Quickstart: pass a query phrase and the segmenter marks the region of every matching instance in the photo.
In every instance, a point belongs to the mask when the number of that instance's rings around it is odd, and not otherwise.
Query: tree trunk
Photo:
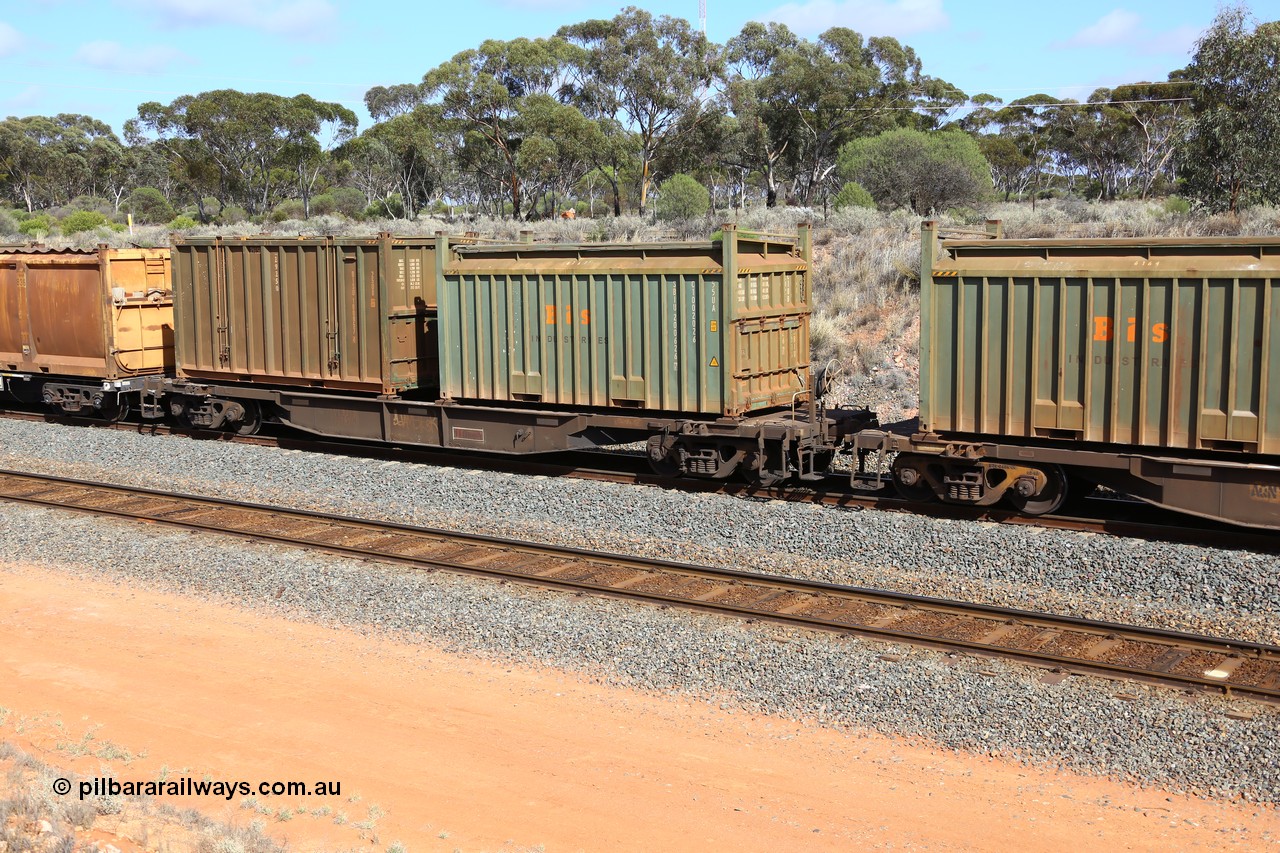
[[[646,153],[642,166],[642,171],[640,183],[640,189],[638,213],[643,217],[647,201],[649,182],[649,171],[650,161]]]

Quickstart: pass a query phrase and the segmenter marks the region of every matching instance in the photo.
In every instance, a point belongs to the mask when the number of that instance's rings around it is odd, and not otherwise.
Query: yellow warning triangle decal
[[[709,366],[714,367],[719,367],[718,359],[713,356],[710,362]]]

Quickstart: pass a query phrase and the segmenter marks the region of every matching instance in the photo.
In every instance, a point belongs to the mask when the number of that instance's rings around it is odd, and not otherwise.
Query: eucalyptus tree
[[[1031,161],[1010,138],[993,133],[981,135],[977,139],[979,147],[989,164],[994,188],[1003,194],[1005,202],[1014,194],[1021,196],[1031,181]]]
[[[354,137],[358,121],[353,111],[339,104],[317,101],[306,95],[299,95],[284,102],[279,128],[285,134],[285,145],[281,148],[279,158],[281,165],[290,169],[295,176],[305,218],[309,218],[311,197],[319,174],[328,161],[331,150]]]
[[[1076,190],[1076,180],[1082,176],[1091,181],[1091,188],[1100,200],[1115,199],[1126,186],[1131,173],[1128,114],[1116,107],[1112,102],[1110,88],[1101,88],[1094,91],[1086,103],[1065,101],[1053,108],[1051,123],[1052,148],[1058,172],[1067,182],[1069,188]]]
[[[1192,86],[1175,73],[1164,83],[1141,82],[1119,86],[1111,90],[1111,96],[1118,108],[1128,116],[1130,155],[1140,195],[1145,200],[1164,176],[1167,186],[1173,186],[1176,177],[1173,168],[1175,151],[1185,138],[1190,126]]]
[[[384,200],[394,192],[400,195],[406,218],[415,218],[419,210],[444,192],[446,182],[453,171],[454,134],[439,105],[419,104],[411,110],[398,112],[337,148],[334,156],[345,165],[351,181],[364,193],[369,203]]]
[[[0,176],[13,196],[31,212],[38,208],[64,203],[81,194],[96,195],[98,190],[119,180],[124,151],[118,139],[108,125],[92,117],[78,114],[60,114],[56,116],[9,117],[0,123]]]
[[[705,108],[722,70],[720,50],[685,20],[664,15],[657,18],[640,8],[628,7],[612,19],[596,19],[560,28],[557,35],[583,50],[568,56],[575,77],[570,88],[575,102],[592,118],[599,119],[610,142],[599,165],[616,176],[624,171],[618,157],[628,148],[624,141],[608,134],[615,126],[636,137],[635,150],[639,159],[638,210],[643,214],[654,179],[654,164],[667,150],[679,144],[706,117],[714,115]]]
[[[279,169],[305,182],[307,165],[315,156],[315,148],[308,143],[324,126],[337,126],[339,135],[354,131],[355,115],[340,104],[316,101],[305,94],[290,98],[269,93],[248,93],[226,89],[179,97],[166,106],[154,101],[139,105],[137,117],[126,122],[126,136],[132,144],[150,142],[169,158],[205,221],[211,217],[202,200],[208,194],[218,201],[220,213],[229,203],[240,202],[251,212],[266,211],[279,191]]]
[[[519,216],[522,198],[522,180],[519,153],[526,134],[523,113],[530,97],[549,95],[558,89],[562,81],[562,69],[568,46],[562,39],[519,39],[509,41],[487,40],[477,49],[464,51],[425,74],[421,88],[422,96],[438,101],[444,118],[461,122],[467,132],[479,135],[492,150],[501,164],[508,198],[515,215]]]
[[[786,173],[786,156],[800,147],[800,114],[786,92],[780,90],[782,71],[800,49],[801,39],[783,24],[748,22],[740,33],[726,44],[726,83],[722,99],[736,120],[731,144],[726,147],[724,161],[745,171],[759,170],[765,187],[767,207],[774,207]]]
[[[1191,83],[1194,98],[1189,133],[1180,153],[1181,169],[1189,194],[1211,209],[1237,212],[1244,204],[1280,202],[1280,158],[1276,157],[1276,145],[1280,137],[1280,21],[1255,25],[1245,5],[1221,9],[1210,28],[1200,38],[1191,64],[1176,76]]]
[[[555,213],[558,198],[568,197],[579,182],[595,168],[606,142],[600,126],[585,116],[574,106],[562,103],[546,94],[529,96],[522,107],[521,117],[524,136],[517,157],[519,172],[525,176],[525,193],[526,216],[535,214],[539,200],[547,199],[547,213]]]
[[[747,27],[731,44],[731,57],[736,61],[740,80],[748,80],[744,67],[757,74],[754,88],[765,103],[762,119],[767,138],[758,141],[758,151],[772,151],[775,165],[785,155],[793,172],[793,193],[802,204],[811,204],[835,168],[837,151],[847,141],[900,126],[937,127],[945,112],[965,102],[966,95],[951,84],[923,73],[922,64],[914,50],[889,37],[865,38],[849,28],[836,27],[825,31],[815,43],[794,37],[782,27]]]
[[[999,136],[1013,143],[1021,157],[1015,157],[1005,149],[1001,167],[1006,187],[1019,196],[1029,191],[1033,204],[1041,188],[1049,185],[1055,160],[1053,130],[1058,115],[1055,111],[1060,100],[1042,93],[1015,99],[1006,105],[999,105],[995,99],[986,99],[979,109],[980,114],[976,119],[968,120],[967,129],[974,130],[977,122],[982,122],[982,127],[995,127]],[[995,143],[987,143],[986,147],[991,150]]]

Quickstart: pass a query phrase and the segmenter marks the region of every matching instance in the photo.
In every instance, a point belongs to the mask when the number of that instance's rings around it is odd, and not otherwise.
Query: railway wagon
[[[44,402],[65,412],[97,415],[114,419],[124,416],[138,399],[143,377],[162,374],[173,369],[173,318],[168,249],[113,249],[102,246],[89,251],[7,247],[0,251],[0,389],[25,402]]]
[[[197,426],[254,432],[266,418],[325,436],[510,453],[537,453],[646,440],[654,469],[673,475],[726,477],[736,472],[763,483],[797,474],[815,478],[853,431],[870,419],[866,412],[822,412],[809,392],[808,319],[812,308],[807,227],[790,239],[741,233],[727,226],[719,240],[695,243],[537,245],[530,243],[481,245],[473,238],[243,238],[175,239],[172,247],[177,317],[177,381],[156,387],[150,402]]]
[[[936,222],[922,228],[920,415],[918,431],[910,436],[866,436],[857,444],[895,451],[893,477],[904,492],[985,506],[1007,497],[1019,508],[1032,513],[1056,510],[1072,490],[1102,484],[1171,508],[1221,520],[1280,529],[1280,323],[1280,238],[1118,239],[999,239],[997,222],[985,236],[942,240]]]

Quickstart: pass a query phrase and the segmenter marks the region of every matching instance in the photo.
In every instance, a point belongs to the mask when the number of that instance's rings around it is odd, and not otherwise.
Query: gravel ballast
[[[0,533],[0,559],[230,601],[297,618],[418,638],[460,653],[566,668],[611,683],[720,701],[727,706],[931,741],[947,747],[1044,763],[1217,796],[1280,803],[1280,714],[1265,706],[1083,678],[1045,685],[1039,671],[1010,664],[646,607],[333,558],[282,547],[146,527],[61,512],[7,505]],[[1275,556],[1044,530],[683,493],[661,489],[421,466],[133,433],[0,419],[0,467],[234,498],[706,563],[1276,643],[1280,561]]]
[[[315,454],[264,447],[0,419],[0,467],[362,516],[411,524],[477,532],[772,573],[1275,644],[1280,642],[1280,556],[1045,529],[756,500],[578,480],[534,477]]]

